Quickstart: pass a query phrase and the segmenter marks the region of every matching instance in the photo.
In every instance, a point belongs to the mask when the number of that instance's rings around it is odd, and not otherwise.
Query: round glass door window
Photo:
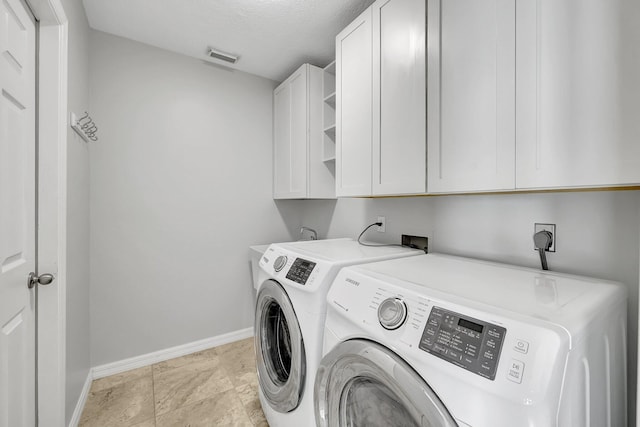
[[[292,347],[289,327],[284,313],[280,305],[275,301],[270,301],[265,307],[263,330],[265,346],[264,347],[267,353],[265,360],[266,367],[273,381],[283,384],[287,382],[290,376],[292,359]]]
[[[274,281],[270,280],[261,285],[256,304],[255,340],[258,377],[261,391],[268,402],[274,409],[280,412],[289,412],[297,407],[303,390],[306,370],[304,345],[298,321],[293,307],[290,300],[281,285]]]
[[[414,369],[392,351],[377,343],[359,339],[341,342],[324,357],[319,367],[314,386],[314,399],[316,423],[320,427],[380,427],[384,426],[431,427],[455,427],[457,424],[439,398]]]
[[[341,406],[343,413],[344,425],[354,427],[386,427],[390,426],[423,427],[415,422],[413,416],[401,402],[401,400],[391,389],[380,382],[369,378],[359,377],[347,384],[343,393],[343,399]]]

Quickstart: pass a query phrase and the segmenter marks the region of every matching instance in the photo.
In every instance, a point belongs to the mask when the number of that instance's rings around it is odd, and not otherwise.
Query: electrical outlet
[[[386,218],[383,216],[378,216],[376,223],[377,222],[381,222],[382,224],[382,225],[377,227],[377,231],[383,233],[386,231]]]
[[[539,223],[535,223],[534,228],[534,234],[540,231],[549,231],[552,235],[552,243],[548,251],[549,252],[556,252],[557,235],[556,234],[556,224]],[[538,251],[537,250],[534,246],[534,250]]]

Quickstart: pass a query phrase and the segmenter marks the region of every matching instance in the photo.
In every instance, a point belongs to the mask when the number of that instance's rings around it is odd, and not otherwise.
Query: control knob
[[[378,309],[378,320],[383,327],[388,330],[394,330],[399,328],[405,321],[407,317],[407,308],[405,303],[400,298],[386,298],[380,305]]]
[[[284,267],[285,266],[287,261],[287,257],[283,255],[277,257],[274,263],[274,270],[277,272],[281,271]]]

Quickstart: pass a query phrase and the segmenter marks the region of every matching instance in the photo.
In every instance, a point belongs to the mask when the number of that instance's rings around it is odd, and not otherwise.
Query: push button
[[[507,378],[512,381],[519,384],[522,382],[525,365],[524,362],[518,360],[512,359],[510,363],[507,375]]]
[[[489,350],[486,350],[483,355],[484,359],[491,360],[495,359],[494,358],[494,354],[493,351]]]
[[[463,356],[462,355],[460,352],[450,349],[448,353],[449,357],[458,361],[461,361]]]
[[[526,341],[518,339],[514,347],[515,350],[521,353],[526,354],[528,353],[529,345],[530,344]]]
[[[430,317],[428,321],[429,326],[436,327],[436,328],[440,326],[440,320],[434,317]]]
[[[480,372],[484,373],[488,376],[491,372],[493,368],[493,366],[490,362],[484,361],[480,366]]]
[[[499,340],[502,338],[502,334],[501,333],[498,329],[494,328],[488,330],[488,335],[492,338]]]
[[[448,353],[447,352],[447,349],[441,345],[435,344],[434,346],[434,350],[439,353],[444,354]]]

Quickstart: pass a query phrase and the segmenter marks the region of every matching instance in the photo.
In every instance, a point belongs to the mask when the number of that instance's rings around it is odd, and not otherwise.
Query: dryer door
[[[275,281],[269,280],[262,285],[257,297],[255,321],[255,341],[258,377],[261,390],[269,404],[278,412],[288,412],[293,410],[298,406],[304,385],[306,369],[306,360],[303,340],[297,318],[291,302],[282,286]]]
[[[447,427],[458,426],[453,418],[433,391],[419,375],[405,362],[391,351],[376,343],[364,340],[350,340],[340,344],[324,357],[317,373],[315,384],[315,413],[318,426],[327,427],[347,426],[358,427],[392,426]]]

